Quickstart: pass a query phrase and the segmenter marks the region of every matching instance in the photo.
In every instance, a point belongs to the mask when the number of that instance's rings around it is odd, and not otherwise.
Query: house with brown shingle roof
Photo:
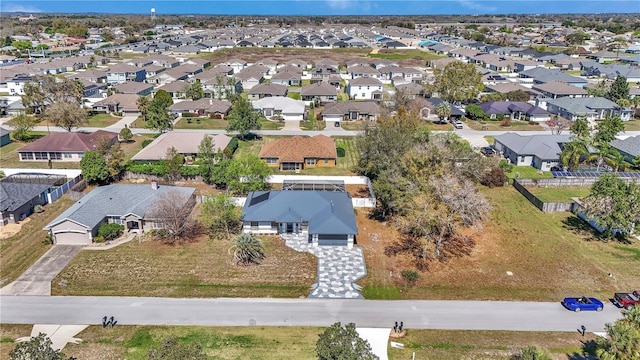
[[[187,100],[172,104],[169,108],[171,112],[176,114],[185,112],[195,114],[198,116],[213,116],[216,118],[223,119],[229,112],[232,105],[229,101],[210,98],[203,98],[195,101]]]
[[[94,151],[100,142],[107,141],[111,145],[117,140],[118,134],[102,130],[98,130],[89,134],[77,132],[60,132],[52,133],[37,140],[25,146],[18,150],[20,161],[47,161],[49,160],[57,162],[79,162],[86,151]]]
[[[117,93],[126,94],[134,94],[142,96],[150,95],[153,89],[153,85],[145,83],[135,82],[127,82],[118,84],[113,87]]]
[[[269,83],[263,83],[257,85],[253,87],[247,91],[249,99],[252,100],[257,100],[266,97],[275,97],[280,96],[282,97],[287,96],[288,91],[288,87],[284,85]]]
[[[313,84],[302,87],[300,91],[301,96],[301,100],[310,102],[311,101],[317,101],[321,103],[332,102],[337,100],[337,89],[333,85],[326,83],[322,82],[318,82]]]
[[[226,135],[220,134],[214,135],[192,132],[180,132],[170,131],[161,135],[131,158],[135,161],[159,161],[165,158],[168,150],[175,148],[178,153],[186,157],[190,156],[194,158],[198,156],[199,150],[199,145],[205,136],[211,138],[214,148],[214,152],[223,151],[227,148],[232,138]]]
[[[264,145],[259,153],[259,157],[270,167],[276,167],[280,170],[292,170],[297,171],[305,168],[324,167],[333,167],[336,165],[337,155],[336,147],[333,139],[324,135],[318,135],[311,137],[296,136],[286,137],[275,140]]]
[[[135,115],[139,113],[137,102],[139,96],[134,94],[114,94],[93,104],[92,108],[94,111],[111,113],[113,112],[117,113],[121,112],[125,115]]]

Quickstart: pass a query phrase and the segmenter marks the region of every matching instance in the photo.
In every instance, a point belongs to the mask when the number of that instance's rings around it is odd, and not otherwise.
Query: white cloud
[[[458,1],[462,6],[472,10],[476,10],[480,12],[488,12],[486,13],[494,12],[498,9],[497,8],[492,6],[486,6],[474,1],[470,0],[458,0]]]
[[[9,3],[5,3],[0,5],[0,8],[2,12],[17,12],[34,13],[38,13],[43,11],[31,6],[27,6],[20,4]]]

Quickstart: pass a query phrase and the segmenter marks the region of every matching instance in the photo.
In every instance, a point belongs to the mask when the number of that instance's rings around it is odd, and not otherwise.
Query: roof
[[[381,86],[382,82],[376,78],[366,77],[360,77],[349,80],[349,85],[370,85]]]
[[[358,233],[352,202],[347,192],[313,191],[304,191],[290,190],[288,191],[263,191],[249,193],[242,211],[244,221],[263,221],[288,222],[309,221],[309,234],[350,234],[354,235]]]
[[[509,148],[519,156],[528,155],[533,155],[544,160],[553,160],[558,159],[561,152],[560,144],[569,142],[571,139],[571,135],[538,135],[524,136],[517,133],[508,132],[504,134],[495,136],[494,140]]]
[[[80,152],[91,151],[95,149],[95,145],[98,140],[105,137],[110,140],[116,138],[119,134],[102,130],[98,130],[89,134],[77,132],[60,132],[52,133],[37,140],[19,149],[18,152],[46,151],[61,152]]]
[[[0,127],[0,136],[10,135],[10,131],[2,127]]]
[[[130,184],[124,184],[120,185],[109,185],[96,188],[71,206],[43,228],[47,230],[60,223],[69,220],[81,225],[88,229],[92,229],[102,222],[106,216],[123,216],[129,214],[133,214],[142,218],[146,215],[148,211],[157,199],[164,194],[175,191],[184,197],[185,202],[195,192],[195,188],[167,186],[159,186],[158,189],[153,189],[150,185]]]
[[[174,111],[195,111],[202,110],[206,113],[218,113],[227,114],[230,110],[232,106],[231,102],[224,100],[219,100],[211,98],[202,98],[197,100],[186,100],[175,103],[169,106],[169,110]]]
[[[611,146],[634,157],[639,156],[640,154],[640,135],[636,135],[638,136],[629,137],[623,140],[616,139],[612,141]]]
[[[550,114],[545,110],[529,103],[520,101],[497,101],[495,102],[487,102],[479,104],[479,106],[483,111],[484,113],[491,114],[509,114],[518,111],[527,115]]]
[[[18,183],[0,182],[0,211],[7,211],[11,212],[16,210],[26,203],[49,189],[52,185],[46,184]]]
[[[327,105],[322,112],[323,115],[342,115],[347,114],[354,111],[364,114],[378,115],[381,113],[380,107],[376,102],[370,101],[345,101],[343,102],[336,102],[332,104]]]
[[[130,111],[138,111],[137,101],[140,96],[136,94],[114,94],[110,96],[93,104],[93,107],[106,106],[110,105],[113,106],[117,105],[121,110]]]
[[[337,89],[333,85],[321,82],[320,82],[302,87],[300,92],[302,96],[337,96]]]
[[[546,100],[548,105],[553,105],[566,110],[569,113],[577,115],[589,113],[595,111],[592,109],[614,109],[619,108],[617,104],[605,98],[599,97],[584,97],[580,98],[564,97]]]
[[[263,146],[259,154],[259,158],[277,158],[281,161],[290,162],[303,162],[305,158],[337,158],[337,151],[333,139],[324,135],[318,135],[311,137],[304,137],[297,135],[297,136],[281,138],[268,143]]]
[[[146,90],[153,89],[153,85],[144,83],[134,82],[130,81],[116,85],[114,87],[118,93],[132,94],[136,94],[142,91]]]
[[[288,87],[284,85],[268,83],[262,83],[253,87],[247,91],[250,94],[269,94],[279,96],[286,96],[288,89]]]
[[[221,134],[213,135],[191,132],[182,132],[170,131],[161,135],[132,157],[132,160],[160,160],[165,158],[167,151],[173,147],[181,154],[197,154],[199,151],[199,146],[204,136],[210,136],[214,145],[214,151],[223,150],[226,148],[231,140],[231,137]]]
[[[587,91],[581,88],[574,86],[570,85],[566,83],[555,81],[550,81],[545,83],[534,85],[532,87],[533,90],[544,91],[552,94],[567,95],[571,95],[575,94],[582,95],[587,95]]]
[[[280,110],[286,114],[304,114],[305,110],[305,102],[300,100],[296,100],[291,98],[285,97],[266,97],[261,99],[253,101],[252,102],[254,109],[272,108],[276,110]]]

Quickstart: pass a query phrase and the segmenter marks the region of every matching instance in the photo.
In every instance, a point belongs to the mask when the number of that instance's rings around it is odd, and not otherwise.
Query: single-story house
[[[286,137],[275,140],[264,145],[259,153],[259,157],[270,167],[277,167],[281,170],[293,170],[298,171],[305,168],[322,167],[335,167],[337,158],[337,150],[333,139],[324,135],[318,135],[311,137],[304,137],[296,135],[292,137]]]
[[[174,103],[169,108],[170,111],[175,114],[186,113],[190,113],[199,116],[211,116],[212,113],[214,117],[222,119],[228,114],[231,109],[232,105],[228,100],[219,100],[211,98],[203,98],[198,100],[187,100]]]
[[[261,83],[246,91],[250,100],[256,100],[261,99],[267,97],[283,97],[287,96],[288,90],[288,86],[284,85],[269,83]]]
[[[551,114],[545,110],[529,103],[520,101],[497,101],[495,102],[487,102],[479,104],[484,113],[488,115],[491,119],[495,119],[501,114],[508,117],[513,120],[544,122],[551,120]]]
[[[151,94],[153,89],[154,88],[152,84],[143,83],[139,82],[133,82],[129,82],[121,83],[113,86],[117,93],[126,94],[134,94],[142,96],[146,96]]]
[[[159,186],[154,181],[151,185],[129,184],[100,186],[87,194],[44,227],[48,231],[53,235],[55,244],[90,244],[97,233],[99,226],[103,223],[115,223],[123,225],[126,231],[140,233],[154,229],[160,229],[163,225],[147,215],[151,212],[156,201],[167,194],[174,192],[179,195],[175,197],[183,201],[182,206],[191,207],[195,204],[193,197],[196,188],[167,186]]]
[[[290,120],[303,120],[305,112],[305,101],[297,100],[287,97],[279,97],[266,97],[252,101],[253,108],[263,113],[268,118],[275,116],[281,116],[285,121]]]
[[[373,101],[346,101],[344,102],[338,102],[325,106],[322,112],[322,119],[328,124],[335,124],[336,122],[349,121],[375,121],[381,113],[380,105]]]
[[[619,116],[624,121],[629,121],[632,117],[633,110],[628,108],[623,108],[619,106],[614,102],[602,97],[584,97],[580,98],[563,97],[559,98],[546,100],[547,108],[549,112],[573,121],[580,116],[584,116],[590,121],[600,120],[604,119],[608,116]]]
[[[113,145],[118,137],[118,133],[101,130],[98,130],[92,133],[68,132],[58,132],[47,135],[23,147],[18,150],[20,161],[47,161],[49,160],[59,162],[79,162],[82,158],[85,152],[95,150],[100,141],[106,141]]]
[[[2,127],[0,127],[0,147],[8,144],[11,143],[10,135],[10,131]]]
[[[48,184],[26,183],[20,183],[6,182],[2,181],[0,184],[0,211],[1,217],[0,226],[17,223],[23,220],[33,212],[36,205],[43,205],[47,203],[47,194],[51,186]]]
[[[313,246],[343,246],[352,247],[358,232],[351,198],[347,192],[287,190],[283,191],[262,191],[249,193],[242,211],[243,225],[243,232],[253,234],[277,234],[290,233],[303,234]]]
[[[188,156],[197,157],[199,150],[199,146],[205,135],[210,137],[214,146],[214,151],[224,151],[229,144],[232,138],[224,134],[211,135],[193,132],[183,132],[169,131],[159,136],[132,157],[133,161],[157,161],[165,159],[168,150],[173,147],[180,154],[186,157]]]
[[[139,96],[134,94],[114,94],[93,104],[92,108],[94,111],[112,113],[112,112],[121,113],[124,115],[135,115],[139,114],[139,110],[137,104]]]
[[[322,82],[318,82],[313,84],[302,87],[300,91],[301,96],[301,100],[307,102],[312,102],[316,101],[322,103],[332,102],[337,100],[338,91],[333,85],[326,83]]]
[[[504,134],[495,136],[493,148],[505,158],[509,159],[510,163],[519,166],[531,166],[544,171],[548,171],[554,166],[558,166],[561,150],[561,144],[571,141],[571,135],[538,135],[524,136],[517,133],[508,132]]]
[[[628,137],[622,140],[616,139],[611,142],[611,147],[619,151],[624,158],[626,162],[633,163],[634,159],[640,156],[640,135]]]

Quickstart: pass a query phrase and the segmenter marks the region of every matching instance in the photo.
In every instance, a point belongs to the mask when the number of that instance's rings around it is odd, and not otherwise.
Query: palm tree
[[[578,166],[582,157],[588,154],[585,144],[581,142],[575,140],[570,142],[562,144],[562,150],[560,156],[560,163],[564,166],[571,170]]]
[[[445,120],[449,119],[448,118],[451,114],[451,106],[448,102],[444,101],[443,101],[439,104],[438,104],[435,110],[440,119]]]
[[[263,246],[260,240],[249,234],[242,234],[236,237],[234,245],[228,250],[233,252],[234,259],[237,265],[245,265],[258,264],[265,258]]]
[[[552,358],[546,350],[542,348],[535,346],[527,346],[520,351],[520,353],[512,357],[513,360],[552,360]]]
[[[617,150],[613,148],[608,148],[605,153],[603,159],[608,165],[612,167],[615,172],[619,170],[626,171],[626,163],[623,155]]]
[[[608,339],[600,338],[597,339],[598,349],[595,351],[600,360],[630,360],[640,358],[640,336],[638,330],[627,321],[617,321],[613,324],[606,324],[606,330],[609,336]]]
[[[145,122],[146,120],[146,115],[151,102],[148,96],[142,96],[137,99],[137,100],[136,104],[138,109],[142,115],[144,120]]]

